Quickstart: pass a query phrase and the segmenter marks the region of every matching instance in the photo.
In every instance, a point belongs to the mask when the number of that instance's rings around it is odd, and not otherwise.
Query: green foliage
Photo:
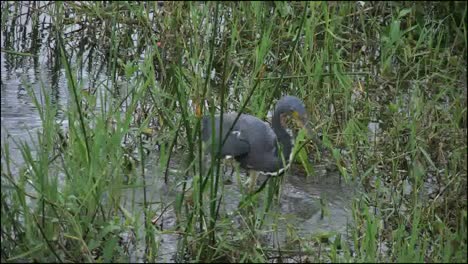
[[[57,2],[41,7],[31,6],[32,22],[38,27],[40,14],[51,15],[50,44],[56,75],[63,69],[69,93],[69,103],[61,110],[48,85],[42,84],[39,94],[26,79],[23,83],[40,117],[42,126],[38,134],[30,133],[34,143],[2,141],[2,262],[30,261],[67,262],[133,262],[125,245],[131,238],[144,244],[144,261],[159,261],[161,238],[166,232],[181,235],[177,245],[177,261],[263,262],[294,259],[299,254],[303,262],[466,262],[467,242],[467,186],[466,21],[467,3],[400,3],[266,2],[233,3],[164,2],[162,8],[155,2]],[[309,237],[300,236],[292,226],[288,226],[288,243],[284,248],[266,243],[260,237],[277,232],[280,215],[276,213],[281,196],[284,178],[272,178],[255,194],[242,193],[240,206],[228,215],[224,210],[226,196],[221,161],[212,155],[217,149],[208,150],[212,162],[206,167],[200,133],[200,116],[233,111],[253,114],[265,120],[276,99],[288,93],[304,99],[312,127],[321,134],[325,150],[319,153],[312,143],[297,151],[295,167],[303,168],[307,176],[315,174],[317,158],[335,165],[346,182],[359,182],[359,192],[353,201],[353,221],[346,236],[337,232],[314,233]],[[20,65],[26,59],[38,60],[38,47],[21,48],[16,42],[21,2],[2,2],[2,32],[6,32],[2,50],[9,63]],[[171,208],[176,216],[176,226],[161,231],[152,221],[156,211],[163,215],[165,208]],[[163,183],[174,196],[154,201],[150,187]],[[14,146],[20,150],[23,164],[14,164],[11,150]],[[326,199],[321,198],[321,213],[329,217]],[[146,166],[157,164],[158,175],[149,175]],[[296,148],[309,139],[301,131]],[[174,171],[173,155],[183,156]],[[139,193],[143,196],[141,204],[134,201]],[[39,43],[37,38],[22,43]],[[76,24],[84,26],[74,33]],[[66,131],[58,122],[67,123]]]

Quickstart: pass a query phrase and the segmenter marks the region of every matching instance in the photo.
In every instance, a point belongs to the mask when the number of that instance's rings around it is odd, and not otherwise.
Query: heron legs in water
[[[226,184],[231,184],[232,182],[232,178],[235,171],[238,173],[239,168],[239,164],[235,162],[235,160],[231,158],[221,159],[221,170],[223,181]],[[247,188],[248,188],[248,193],[252,193],[254,192],[258,176],[258,172],[254,170],[248,170],[248,175],[247,179],[243,185]],[[204,171],[205,171],[210,168],[211,164],[211,157],[208,156],[210,155],[206,155],[203,163],[204,167]],[[230,172],[229,174],[229,169],[226,167],[231,167]],[[239,177],[238,180],[240,180]]]
[[[249,193],[253,193],[254,190],[256,185],[258,174],[258,172],[254,170],[249,170],[249,176],[246,182],[246,185],[248,185],[248,191]]]
[[[238,173],[239,165],[232,159],[226,159],[228,160],[223,160],[223,167],[224,167],[223,171],[224,183],[228,184],[232,183],[232,178],[235,171]],[[248,192],[250,193],[254,192],[258,176],[258,172],[254,170],[248,170],[248,175],[247,179],[243,185],[248,188]],[[228,169],[226,168],[228,165],[231,167],[231,171],[229,176],[227,176],[228,173]],[[238,180],[240,180],[239,177]]]
[[[226,184],[230,184],[232,183],[232,179],[234,172],[238,173],[239,171],[239,164],[238,164],[232,159],[224,159],[222,165],[223,169],[223,173],[224,183]],[[247,179],[244,184],[240,183],[243,185],[247,188],[248,188],[248,192],[250,193],[254,192],[258,176],[258,172],[254,170],[248,170],[248,175]],[[228,171],[227,166],[231,167],[230,175],[228,177]],[[239,177],[237,181],[240,181]]]
[[[251,170],[249,172],[249,193],[252,193],[254,191],[256,184],[258,175],[257,171]]]

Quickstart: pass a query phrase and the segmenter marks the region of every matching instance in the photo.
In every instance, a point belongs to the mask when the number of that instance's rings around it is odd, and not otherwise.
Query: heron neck
[[[291,140],[291,136],[289,134],[286,130],[286,129],[281,126],[280,116],[281,115],[277,114],[273,116],[272,125],[272,127],[276,135],[278,141],[281,146],[283,157],[287,163],[291,162],[289,160],[293,145]],[[280,163],[282,164],[282,157],[278,157]]]

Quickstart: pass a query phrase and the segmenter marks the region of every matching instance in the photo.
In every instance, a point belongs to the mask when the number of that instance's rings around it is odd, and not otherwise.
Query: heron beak
[[[308,138],[312,138],[313,134],[313,130],[307,119],[308,118],[303,118],[305,119],[301,120],[302,126],[303,129],[304,127],[307,136]]]
[[[293,116],[297,127],[301,129],[304,128],[306,133],[309,138],[313,135],[312,131],[313,131],[311,127],[308,122],[308,119],[306,115],[299,115],[298,112],[293,112]]]
[[[326,148],[321,139],[320,140],[316,133],[314,133],[314,130],[305,117],[302,122],[303,122],[303,127],[305,131],[306,135],[306,137],[314,142],[317,147],[322,151],[326,149]]]
[[[294,122],[298,128],[303,129],[305,133],[305,137],[315,143],[317,147],[321,150],[325,150],[324,146],[322,142],[314,132],[314,130],[308,121],[308,119],[307,115],[300,115],[296,112],[293,112],[293,117]]]

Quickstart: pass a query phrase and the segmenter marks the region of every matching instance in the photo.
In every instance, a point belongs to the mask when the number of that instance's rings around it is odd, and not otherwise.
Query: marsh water
[[[271,213],[279,215],[277,222],[271,224],[268,229],[273,231],[266,233],[263,237],[271,247],[286,244],[290,238],[287,233],[293,231],[298,237],[306,239],[320,238],[321,236],[334,239],[338,233],[344,239],[349,239],[348,226],[352,224],[351,205],[357,187],[352,184],[345,184],[337,172],[329,172],[324,165],[317,164],[316,169],[316,175],[307,177],[299,172],[286,174],[280,196],[280,201],[273,206]],[[159,219],[157,223],[161,228],[161,234],[157,239],[160,243],[158,260],[164,262],[171,262],[176,261],[177,241],[179,237],[174,229],[176,222],[176,216],[173,209],[168,205],[174,201],[176,192],[181,191],[177,186],[177,178],[182,178],[177,169],[177,162],[173,163],[171,170],[172,178],[168,184],[164,183],[164,177],[161,177],[161,171],[150,158],[145,167],[147,174],[147,198],[153,206],[155,213]],[[234,221],[240,221],[234,216],[242,198],[242,194],[232,168],[226,168],[223,178],[231,180],[225,182],[223,186],[224,197],[221,208],[221,214]],[[128,210],[138,210],[143,212],[143,188],[131,188],[127,193],[127,201],[123,203]],[[132,261],[143,261],[144,249],[144,241],[140,241],[132,254]],[[260,175],[257,187],[267,178]],[[246,173],[240,173],[241,182],[246,180]],[[243,228],[242,224],[238,223],[238,228]],[[158,158],[153,156],[153,160]]]
[[[18,144],[27,143],[33,148],[37,148],[37,133],[41,131],[41,119],[29,93],[28,88],[37,95],[41,94],[42,86],[58,110],[55,122],[65,129],[67,125],[60,109],[66,108],[70,100],[64,71],[56,68],[52,61],[49,48],[42,46],[31,56],[20,56],[3,52],[8,48],[2,33],[1,72],[1,136],[2,144],[9,143],[10,158],[15,163],[11,169],[14,175],[21,169],[23,161]],[[337,172],[328,170],[328,164],[314,164],[316,175],[307,177],[301,172],[292,170],[285,175],[279,203],[273,206],[272,212],[280,215],[275,234],[271,233],[265,236],[272,245],[285,242],[292,227],[299,237],[309,238],[326,233],[341,233],[343,237],[347,237],[347,225],[352,222],[351,209],[351,201],[356,190],[354,186],[346,184]],[[157,224],[161,226],[161,232],[157,239],[160,243],[158,260],[172,262],[176,253],[178,236],[174,230],[176,220],[174,212],[169,205],[174,201],[176,192],[180,190],[176,186],[181,177],[176,173],[184,153],[180,153],[171,159],[170,183],[164,183],[163,171],[158,165],[158,151],[154,149],[144,163],[145,174],[147,198],[150,204],[155,204],[151,208],[159,218]],[[122,202],[122,207],[134,214],[143,213],[143,187],[129,186]],[[237,181],[233,181],[224,185],[223,213],[228,216],[236,209],[242,196]],[[138,239],[130,251],[131,261],[143,261],[144,249],[144,240]],[[90,72],[84,69],[79,77],[91,84],[91,78],[98,78],[104,81],[110,77],[102,73]],[[43,40],[29,40],[44,44],[48,31],[42,31]],[[133,239],[132,234],[121,234],[130,243]],[[32,29],[29,22],[23,30],[29,35]],[[137,237],[141,237],[142,230],[136,230]],[[245,172],[241,172],[242,177],[245,181]],[[259,183],[266,179],[259,177]],[[91,69],[100,68],[98,64]],[[41,20],[49,19],[41,16]],[[134,170],[140,172],[141,167]],[[143,216],[139,220],[143,224]]]

